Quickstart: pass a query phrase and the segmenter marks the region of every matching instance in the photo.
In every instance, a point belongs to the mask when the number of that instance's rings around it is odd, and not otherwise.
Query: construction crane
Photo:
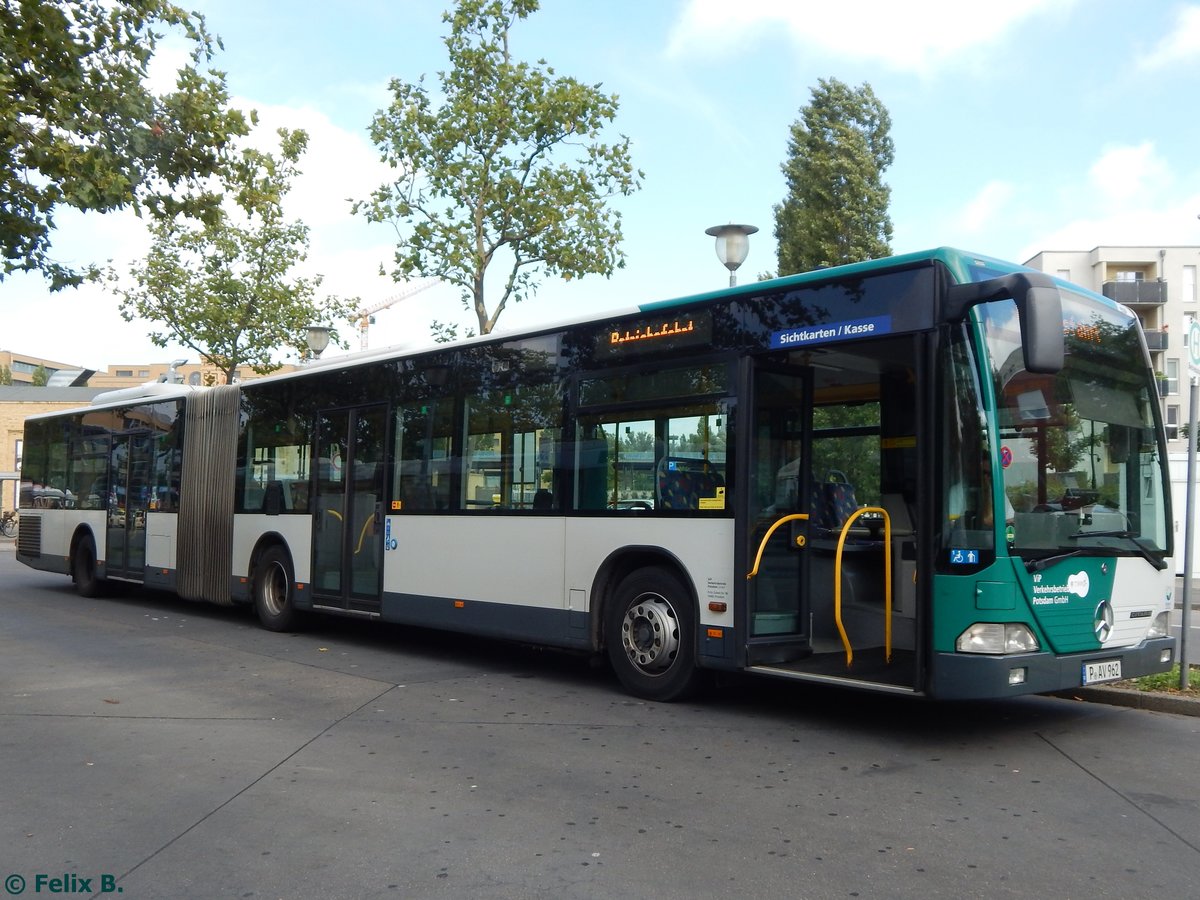
[[[388,308],[402,300],[413,296],[438,284],[440,279],[434,278],[428,278],[421,281],[409,284],[401,291],[383,300],[357,310],[355,314],[357,321],[360,338],[360,350],[368,350],[368,336],[369,326],[374,323],[374,314]]]

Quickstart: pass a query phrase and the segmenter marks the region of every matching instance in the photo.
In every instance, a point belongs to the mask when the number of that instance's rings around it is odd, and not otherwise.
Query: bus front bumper
[[[997,698],[1067,690],[1084,686],[1089,664],[1120,662],[1120,680],[1168,671],[1177,660],[1176,638],[1149,639],[1136,646],[1057,656],[1049,653],[1039,653],[1003,656],[955,653],[933,653],[928,678],[928,696],[941,699]],[[1112,672],[1110,666],[1099,672]],[[1088,686],[1105,682],[1091,681]]]

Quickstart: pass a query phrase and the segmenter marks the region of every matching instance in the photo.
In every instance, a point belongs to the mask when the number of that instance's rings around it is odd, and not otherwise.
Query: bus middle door
[[[319,417],[313,540],[313,594],[315,606],[363,612],[378,612],[381,606],[386,437],[387,423],[385,405],[322,412]]]
[[[150,495],[150,474],[153,458],[153,441],[149,431],[137,431],[113,434],[109,459],[109,488],[106,505],[106,569],[107,575],[142,580],[144,576],[146,537],[146,518]]]

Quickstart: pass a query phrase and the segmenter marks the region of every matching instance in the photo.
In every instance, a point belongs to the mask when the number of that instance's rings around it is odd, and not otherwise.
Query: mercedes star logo
[[[1114,622],[1114,615],[1112,607],[1108,600],[1103,600],[1096,607],[1093,618],[1093,626],[1096,637],[1102,643],[1107,640],[1112,631]]]

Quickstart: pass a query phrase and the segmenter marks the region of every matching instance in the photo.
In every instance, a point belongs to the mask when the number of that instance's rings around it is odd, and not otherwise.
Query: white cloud
[[[1089,177],[1093,188],[1109,203],[1124,203],[1156,193],[1169,185],[1170,171],[1165,161],[1157,155],[1152,141],[1146,141],[1136,146],[1119,146],[1108,149],[1090,168]]]
[[[1027,259],[1042,250],[1081,250],[1103,245],[1154,246],[1196,245],[1200,229],[1196,216],[1200,209],[1200,191],[1184,196],[1173,186],[1177,183],[1195,183],[1194,179],[1178,177],[1168,162],[1158,155],[1153,142],[1147,141],[1135,146],[1107,147],[1087,170],[1087,177],[1064,187],[1057,202],[1049,209],[1074,211],[1076,218],[1054,222],[1044,220],[1026,227],[1028,233],[1042,232],[1034,241],[1021,249],[1019,259]]]
[[[302,173],[295,182],[287,204],[288,214],[300,218],[313,229],[346,223],[359,218],[352,215],[349,199],[366,199],[370,193],[395,175],[363,133],[348,131],[334,124],[326,114],[310,106],[256,106],[249,100],[239,100],[237,104],[246,109],[257,108],[260,124],[251,137],[255,146],[269,152],[278,153],[278,128],[303,129],[309,136],[307,150],[298,163]]]
[[[694,53],[717,55],[739,50],[752,41],[781,30],[800,48],[850,60],[875,60],[895,70],[925,73],[959,58],[967,58],[981,46],[995,42],[1016,25],[1045,12],[1061,14],[1069,4],[1040,0],[916,0],[904,4],[889,0],[847,0],[838,4],[819,0],[743,0],[735,4],[724,0],[689,0],[670,35],[666,53],[674,58]]]
[[[1103,245],[1128,246],[1173,246],[1196,245],[1199,228],[1196,217],[1200,204],[1200,192],[1178,199],[1166,206],[1134,208],[1117,211],[1110,211],[1091,217],[1082,217],[1054,227],[1023,248],[1017,258],[1023,261],[1044,250],[1084,250]]]
[[[277,127],[304,128],[310,137],[307,153],[300,159],[301,172],[288,199],[288,215],[303,220],[310,228],[310,254],[302,273],[323,275],[321,292],[361,298],[365,305],[397,292],[392,280],[378,275],[380,263],[391,263],[394,234],[387,226],[369,225],[363,217],[352,215],[347,198],[364,198],[391,173],[363,134],[349,132],[333,124],[326,115],[310,107],[263,106],[239,99],[237,105],[260,110],[260,125],[251,138],[261,149],[278,152]],[[166,359],[195,354],[175,346],[164,349],[154,347],[146,336],[150,326],[144,322],[125,323],[119,316],[117,297],[100,284],[50,294],[41,276],[14,275],[5,279],[0,296],[5,308],[4,346],[57,361],[101,368],[116,364]],[[78,213],[68,209],[57,213],[52,256],[57,260],[76,265],[111,260],[115,269],[126,272],[133,261],[143,258],[149,247],[147,223],[128,210],[104,215]],[[357,349],[357,334],[349,333],[351,349]]]
[[[1005,207],[1014,194],[1014,187],[1011,183],[1000,181],[992,181],[985,185],[967,204],[958,218],[957,228],[969,234],[977,234],[992,224],[997,217],[1003,215]]]
[[[1200,6],[1184,6],[1177,11],[1175,21],[1168,34],[1153,48],[1138,60],[1139,67],[1148,70],[1156,70],[1181,64],[1194,64],[1200,52]]]

